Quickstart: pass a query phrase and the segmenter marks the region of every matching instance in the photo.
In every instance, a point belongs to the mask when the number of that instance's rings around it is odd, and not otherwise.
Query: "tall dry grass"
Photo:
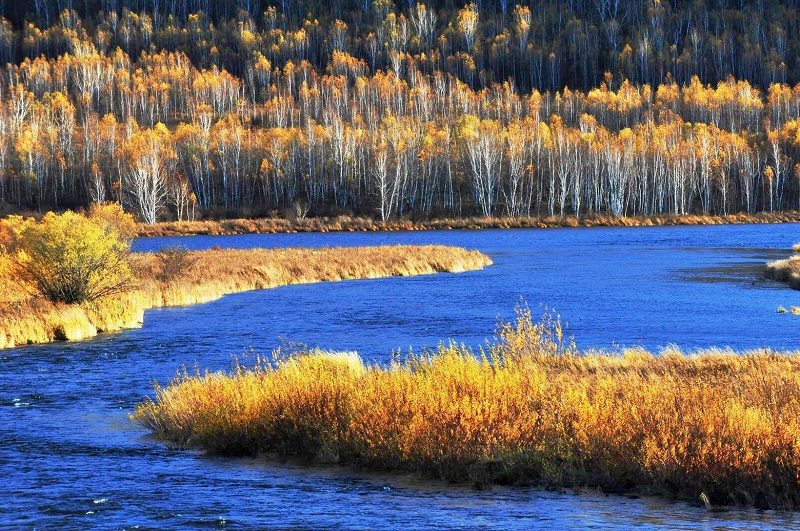
[[[450,219],[446,218],[416,221],[404,219],[381,221],[368,218],[342,216],[330,218],[311,218],[291,220],[279,218],[271,218],[166,222],[154,224],[138,224],[137,231],[138,236],[209,235],[263,233],[378,231],[469,229],[512,228],[592,227],[596,226],[621,227],[674,225],[704,225],[758,223],[800,222],[800,212],[795,211],[769,213],[765,212],[752,214],[738,213],[725,216],[697,215],[676,215],[617,217],[606,215],[551,217],[476,217]]]
[[[0,261],[0,348],[63,339],[80,339],[93,336],[99,332],[117,330],[142,324],[144,310],[155,307],[192,304],[214,300],[226,294],[293,284],[395,276],[405,276],[479,269],[492,263],[487,256],[456,247],[431,246],[389,246],[360,248],[217,250],[190,252],[191,268],[165,282],[155,253],[132,254],[132,266],[137,278],[137,286],[134,290],[98,301],[77,305],[54,304],[31,295]]]
[[[657,355],[636,349],[612,353],[580,353],[564,341],[557,319],[534,324],[528,311],[521,311],[515,324],[502,326],[494,343],[477,356],[460,345],[442,345],[434,352],[384,366],[363,364],[357,356],[314,352],[269,361],[261,360],[252,368],[237,367],[230,373],[182,374],[166,387],[156,387],[154,398],[139,405],[133,418],[169,444],[201,448],[216,454],[253,454],[271,452],[374,469],[410,471],[433,477],[485,485],[492,482],[560,487],[575,486],[600,487],[607,492],[634,491],[696,500],[704,492],[714,504],[744,503],[777,508],[796,508],[800,499],[800,357],[766,351],[739,354],[728,351],[705,351],[686,355],[669,349]]]
[[[799,253],[785,259],[768,262],[765,266],[765,276],[771,279],[789,284],[792,289],[800,289],[800,244],[793,244],[793,253]]]

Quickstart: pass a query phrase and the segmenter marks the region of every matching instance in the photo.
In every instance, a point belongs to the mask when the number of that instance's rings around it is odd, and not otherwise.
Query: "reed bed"
[[[793,289],[800,289],[800,244],[794,244],[793,249],[794,255],[786,259],[779,260],[768,262],[765,266],[765,275],[767,278],[786,283]]]
[[[368,218],[342,216],[329,218],[325,217],[290,220],[281,218],[273,218],[164,222],[151,225],[142,223],[137,226],[137,235],[142,236],[210,235],[261,233],[387,231],[512,228],[592,227],[596,226],[623,227],[677,225],[701,225],[800,222],[800,211],[746,214],[738,213],[725,216],[697,215],[676,216],[672,215],[656,216],[616,217],[605,215],[555,217],[477,217],[450,219],[413,220],[403,219],[380,221]]]
[[[294,284],[341,280],[429,274],[440,272],[458,272],[479,269],[492,263],[489,258],[478,252],[453,247],[431,246],[388,246],[359,248],[216,250],[189,252],[191,266],[168,279],[164,280],[156,253],[138,253],[132,255],[132,266],[137,278],[137,286],[134,290],[98,301],[76,305],[56,304],[34,297],[7,272],[0,274],[0,348],[65,339],[82,339],[104,332],[137,326],[142,323],[144,310],[155,307],[182,305],[211,301],[227,294]]]
[[[229,373],[181,374],[166,387],[156,387],[154,398],[139,405],[132,418],[169,444],[226,455],[271,453],[372,469],[408,472],[485,487],[492,483],[537,485],[551,488],[597,487],[611,493],[634,492],[697,500],[702,492],[715,504],[744,504],[794,510],[800,500],[800,357],[763,350],[741,354],[713,349],[687,355],[671,349],[657,355],[638,349],[582,353],[564,342],[559,321],[550,317],[534,324],[528,310],[520,312],[515,323],[502,326],[493,342],[478,354],[456,344],[440,345],[436,351],[383,365],[366,365],[355,355],[315,351],[259,361],[252,367],[237,366]]]

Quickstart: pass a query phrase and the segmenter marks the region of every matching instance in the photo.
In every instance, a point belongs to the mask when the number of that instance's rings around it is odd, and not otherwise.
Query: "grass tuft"
[[[787,283],[792,289],[800,289],[800,254],[796,254],[788,258],[775,261],[767,262],[765,266],[765,277],[771,279],[781,282]],[[792,249],[797,253],[800,248],[800,244],[795,244]]]

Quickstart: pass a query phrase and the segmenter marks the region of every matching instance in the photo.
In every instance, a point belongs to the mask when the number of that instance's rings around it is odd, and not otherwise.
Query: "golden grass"
[[[800,211],[749,214],[737,213],[726,216],[694,215],[677,216],[673,215],[617,217],[607,215],[554,217],[478,217],[416,221],[401,219],[384,222],[367,218],[342,216],[331,218],[312,218],[293,220],[274,218],[190,221],[180,222],[165,222],[152,225],[142,223],[137,226],[137,236],[210,235],[259,233],[334,232],[422,230],[516,228],[591,227],[598,226],[621,227],[676,225],[701,225],[800,222]]]
[[[385,366],[365,366],[354,354],[338,357],[319,351],[257,362],[254,368],[237,367],[230,373],[182,374],[166,387],[156,387],[154,399],[140,404],[132,418],[170,444],[201,448],[216,454],[253,454],[271,452],[374,469],[410,471],[438,478],[486,485],[492,482],[560,487],[575,486],[600,487],[607,492],[633,491],[696,500],[703,491],[716,504],[740,503],[789,509],[797,507],[800,497],[800,357],[760,350],[743,354],[714,350],[685,355],[670,349],[655,355],[635,348],[614,353],[580,353],[562,341],[560,323],[549,318],[535,325],[527,311],[521,311],[515,324],[502,326],[494,343],[478,356],[458,345],[441,345],[435,352]]]
[[[192,304],[214,300],[226,294],[293,284],[395,276],[405,276],[479,269],[492,263],[488,257],[478,252],[451,247],[431,246],[391,246],[358,248],[217,250],[190,252],[195,265],[178,278],[168,282],[159,281],[158,259],[152,253],[132,254],[133,267],[138,279],[138,287],[133,291],[92,303],[77,305],[54,304],[39,298],[34,298],[8,274],[0,275],[0,348],[63,339],[80,339],[93,336],[98,333],[136,326],[142,322],[144,310],[155,307]]]
[[[800,254],[797,254],[785,259],[768,262],[765,266],[765,276],[771,279],[789,284],[793,289],[800,289]],[[794,244],[793,249],[794,253],[800,253],[800,248],[800,244]]]

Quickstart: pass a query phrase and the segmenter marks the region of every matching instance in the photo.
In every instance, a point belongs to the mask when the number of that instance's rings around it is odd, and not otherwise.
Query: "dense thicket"
[[[0,4],[8,19],[0,24],[0,61],[8,63],[0,79],[0,201],[8,208],[58,208],[115,200],[146,221],[223,212],[239,214],[276,212],[294,215],[352,212],[380,217],[484,214],[557,215],[607,212],[614,215],[775,210],[800,207],[800,84],[796,2],[678,3],[621,0],[446,3],[335,0],[329,3],[190,0],[33,1]]]

